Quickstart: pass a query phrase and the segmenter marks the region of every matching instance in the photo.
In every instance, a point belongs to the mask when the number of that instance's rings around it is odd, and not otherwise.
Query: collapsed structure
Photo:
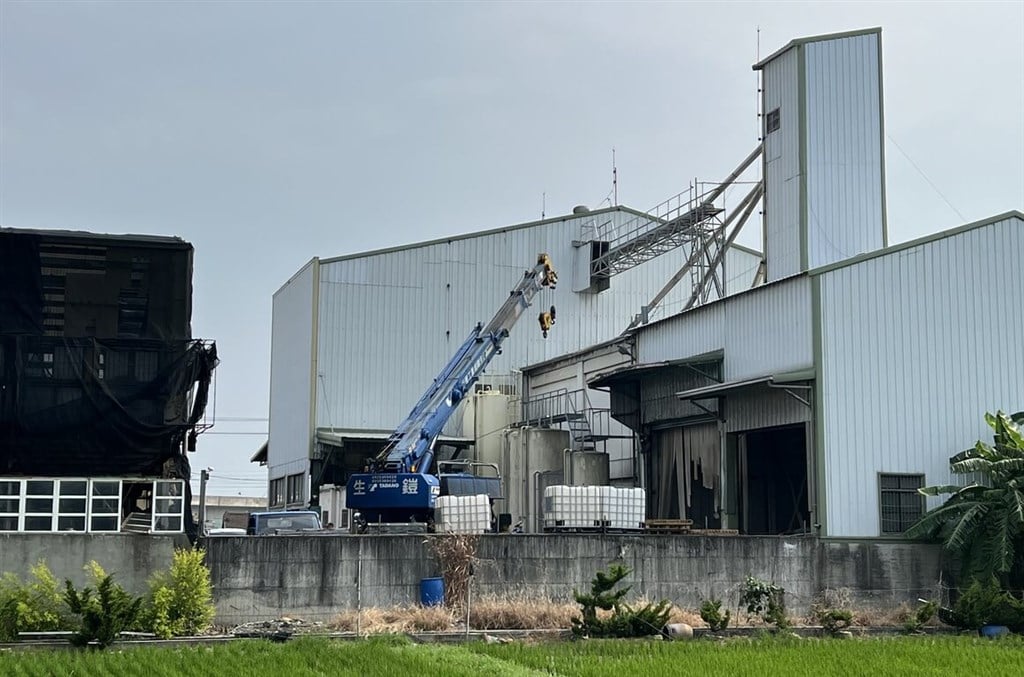
[[[191,336],[192,245],[174,237],[100,235],[81,232],[0,229],[0,531],[61,531],[116,532],[122,530],[192,532],[187,451],[195,449],[196,437],[205,427],[204,412],[217,357],[214,344]]]

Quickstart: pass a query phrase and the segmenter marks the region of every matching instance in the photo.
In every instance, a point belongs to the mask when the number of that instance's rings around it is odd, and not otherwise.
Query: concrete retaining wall
[[[933,595],[940,576],[938,547],[890,542],[823,542],[809,538],[591,535],[500,535],[480,538],[473,595],[523,595],[570,601],[573,588],[586,589],[595,572],[619,561],[634,569],[629,581],[635,594],[654,599],[668,599],[680,606],[696,609],[705,598],[718,597],[731,607],[736,605],[737,590],[748,574],[777,583],[787,589],[787,603],[794,612],[803,613],[823,588],[848,588],[859,605],[887,605]],[[327,620],[343,609],[408,605],[418,603],[420,579],[439,575],[421,536],[325,537],[223,537],[210,539],[207,545],[220,623],[229,624],[293,614],[308,620]]]
[[[82,567],[94,559],[109,573],[113,574],[115,581],[130,591],[140,594],[147,590],[147,580],[154,571],[169,569],[175,546],[188,546],[188,540],[178,536],[152,536],[129,534],[112,534],[106,535],[74,533],[9,533],[0,535],[0,572],[13,572],[24,580],[28,576],[30,567],[43,559],[58,580],[70,579],[77,585],[83,585],[87,578]]]
[[[473,595],[521,595],[571,601],[572,589],[586,590],[595,572],[619,561],[634,570],[628,579],[634,594],[653,599],[668,599],[678,606],[696,609],[704,599],[715,597],[735,608],[738,588],[748,574],[771,581],[787,589],[787,605],[796,613],[804,612],[822,588],[849,588],[857,606],[888,606],[934,595],[940,575],[939,547],[886,541],[853,542],[816,540],[811,538],[591,535],[486,535],[479,540]],[[254,537],[216,537],[206,542],[219,623],[231,624],[290,615],[310,620],[328,620],[344,609],[400,606],[418,603],[420,580],[440,574],[421,536],[337,536]],[[0,534],[0,571],[26,576],[31,565],[43,558],[59,579],[70,578],[78,584],[84,583],[83,564],[95,559],[126,588],[142,594],[152,573],[169,567],[174,547],[188,544],[181,539],[169,536],[59,534]]]

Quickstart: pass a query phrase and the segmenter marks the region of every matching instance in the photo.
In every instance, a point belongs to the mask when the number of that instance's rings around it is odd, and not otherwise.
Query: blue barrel
[[[420,591],[420,604],[426,607],[441,606],[444,602],[444,579],[439,577],[437,578],[425,578],[421,580]]]

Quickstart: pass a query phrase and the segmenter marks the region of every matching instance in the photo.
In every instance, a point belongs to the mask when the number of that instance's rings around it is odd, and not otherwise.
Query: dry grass
[[[410,606],[387,609],[363,609],[360,614],[355,610],[346,610],[337,615],[328,626],[333,630],[347,632],[358,632],[365,635],[410,632],[444,631],[452,629],[457,621],[455,615],[451,610],[441,607]]]
[[[445,606],[454,609],[461,608],[465,599],[476,552],[478,536],[465,534],[430,535],[425,541],[428,549],[438,563],[444,581],[445,591]]]
[[[480,630],[515,629],[519,630],[570,629],[572,617],[580,616],[579,606],[572,602],[530,598],[519,594],[501,597],[484,597],[471,600],[470,627]],[[438,607],[409,606],[386,609],[364,609],[359,617],[358,629],[361,634],[374,634],[452,630],[461,625],[464,619],[461,611]],[[329,625],[333,631],[357,632],[357,611],[347,610],[337,615]],[[674,607],[669,620],[673,623],[686,623],[694,627],[705,627],[697,612]],[[649,599],[632,600],[629,605],[636,607],[647,604]],[[603,616],[611,612],[598,611]]]
[[[572,602],[533,598],[518,594],[499,597],[490,596],[472,599],[470,623],[474,630],[519,630],[570,629],[572,617],[580,616],[579,606]],[[411,632],[448,631],[463,628],[464,614],[461,609],[414,606],[383,609],[375,608],[364,609],[359,618],[359,633],[366,635]],[[915,607],[905,603],[895,607],[853,609],[855,626],[900,627],[914,614]],[[707,627],[697,611],[673,606],[669,623],[685,623],[695,628]],[[353,632],[357,631],[357,611],[347,610],[338,614],[328,625],[334,631]],[[743,611],[734,609],[730,627],[745,626],[765,626],[764,622],[756,616],[747,617]],[[810,617],[805,619],[793,614],[792,621],[817,626],[817,621]],[[639,607],[652,601],[640,597],[627,603],[633,607]],[[938,620],[934,618],[927,625],[938,625]],[[603,616],[611,612],[598,611]]]
[[[485,597],[472,602],[470,615],[471,627],[479,629],[568,629],[571,625],[571,618],[579,615],[579,606],[573,603],[528,598],[523,596],[498,597]]]

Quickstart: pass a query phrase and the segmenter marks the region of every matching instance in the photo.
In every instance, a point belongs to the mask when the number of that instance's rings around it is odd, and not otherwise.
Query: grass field
[[[401,638],[380,638],[357,642],[306,638],[279,645],[255,640],[213,646],[177,649],[145,647],[104,652],[52,651],[25,651],[0,654],[0,674],[7,676],[143,676],[147,677],[216,675],[225,677],[259,675],[282,677],[313,675],[415,675],[425,677],[468,675],[611,675],[617,677],[632,675],[826,675],[1024,675],[1024,639],[1014,638],[994,641],[965,637],[912,637],[880,639],[830,640],[771,638],[714,642],[596,641],[537,644],[418,645]]]

